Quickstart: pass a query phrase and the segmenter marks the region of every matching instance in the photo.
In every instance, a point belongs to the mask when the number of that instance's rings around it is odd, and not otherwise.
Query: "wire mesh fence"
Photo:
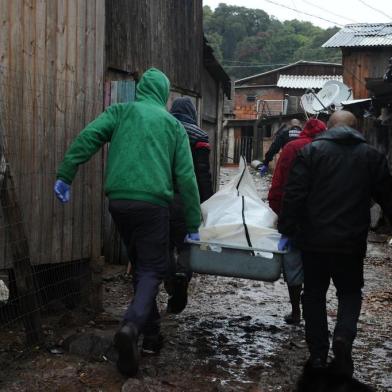
[[[0,337],[3,349],[13,344],[10,333],[18,338],[20,348],[45,341],[44,320],[48,315],[58,315],[87,302],[92,292],[92,274],[91,265],[94,255],[101,254],[102,234],[102,158],[100,154],[81,169],[73,185],[72,203],[66,206],[59,203],[53,195],[56,168],[70,142],[81,129],[102,110],[103,94],[98,87],[88,86],[81,81],[61,80],[52,75],[17,73],[1,66],[0,71]]]

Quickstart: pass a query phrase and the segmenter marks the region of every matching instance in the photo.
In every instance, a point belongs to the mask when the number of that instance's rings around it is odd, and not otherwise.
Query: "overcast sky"
[[[392,22],[392,0],[330,0],[326,1],[314,0],[228,0],[224,1],[220,0],[203,0],[203,4],[214,8],[220,3],[225,3],[229,5],[236,5],[251,8],[257,8],[261,9],[280,20],[285,20],[296,19],[308,21],[324,28],[354,23]],[[325,21],[302,13],[312,14],[329,20]],[[271,2],[281,4],[294,10],[287,9],[271,3]]]

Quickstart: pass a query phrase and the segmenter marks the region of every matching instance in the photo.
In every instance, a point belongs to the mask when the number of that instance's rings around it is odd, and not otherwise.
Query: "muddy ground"
[[[159,356],[142,357],[138,378],[127,380],[118,374],[113,363],[115,356],[110,347],[110,339],[131,295],[130,281],[123,277],[126,267],[108,266],[105,271],[104,292],[105,312],[94,318],[87,313],[65,312],[59,317],[46,321],[45,331],[48,337],[49,347],[32,348],[27,351],[22,350],[17,331],[1,333],[0,359],[2,366],[0,373],[0,390],[5,391],[193,391],[293,391],[307,354],[304,338],[303,325],[295,327],[286,325],[282,318],[289,310],[286,287],[282,279],[273,284],[239,279],[197,275],[192,279],[188,306],[182,314],[176,316],[165,314],[167,295],[162,291],[159,297],[162,313],[162,331],[165,337],[165,345]],[[392,250],[381,236],[372,234],[365,266],[365,282],[363,309],[359,324],[359,331],[354,350],[355,377],[379,391],[392,391],[392,342],[391,338],[392,308]],[[336,315],[335,291],[330,288],[328,312],[331,329]],[[265,198],[270,178],[262,180],[255,176],[261,197]],[[221,182],[225,182],[234,174],[234,169],[223,169]],[[75,332],[82,340],[72,340]]]

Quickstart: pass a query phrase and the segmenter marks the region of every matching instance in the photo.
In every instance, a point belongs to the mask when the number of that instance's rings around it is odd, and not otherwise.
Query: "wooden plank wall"
[[[202,80],[202,122],[201,126],[208,134],[211,148],[210,157],[210,163],[213,185],[214,183],[214,190],[217,190],[217,183],[219,179],[220,159],[220,141],[218,133],[218,109],[219,105],[218,101],[220,97],[218,86],[218,84],[209,73],[206,68],[203,67]]]
[[[56,169],[69,143],[91,119],[103,110],[103,91],[105,28],[105,0],[82,1],[78,0],[0,0],[0,112],[7,146],[6,155],[17,184],[17,193],[22,207],[25,227],[29,236],[31,259],[34,264],[54,263],[96,257],[101,253],[102,157],[99,153],[92,161],[80,169],[72,188],[71,204],[63,206],[52,196]],[[8,267],[10,259],[5,238],[5,231],[0,221],[0,269]]]
[[[117,229],[108,210],[109,202],[107,198],[104,203],[105,205],[103,210],[104,232],[104,239],[103,243],[105,262],[115,264],[128,264],[129,260],[127,250],[121,239]],[[135,95],[136,83],[132,80],[115,80],[111,81],[107,81],[105,87],[105,107],[115,103],[121,103],[135,101]],[[108,150],[108,148],[105,148],[105,163]]]
[[[380,125],[379,121],[369,118],[364,119],[363,128],[363,132],[369,144],[373,145],[376,149],[387,157],[390,169],[392,170],[392,126],[384,125]]]
[[[181,6],[178,0],[106,0],[107,65],[114,68],[132,71],[138,70],[140,74],[151,66],[155,66],[167,74],[174,88],[200,95],[201,91],[201,74],[203,42],[202,15],[202,0],[181,0]]]
[[[392,47],[378,48],[380,47],[373,48],[366,47],[362,48],[342,48],[344,72],[343,75],[344,83],[353,88],[354,99],[367,98],[369,95],[366,85],[366,78],[382,78],[388,65],[389,58],[392,57]]]
[[[344,83],[352,88],[353,92],[353,99],[368,98],[368,91],[366,87],[366,81],[365,79],[369,77],[369,67],[370,63],[369,55],[363,50],[359,51],[355,51],[349,50],[347,51],[343,50],[343,62],[344,70],[343,77]]]

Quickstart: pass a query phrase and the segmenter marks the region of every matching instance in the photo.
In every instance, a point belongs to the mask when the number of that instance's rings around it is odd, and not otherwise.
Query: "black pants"
[[[135,291],[133,300],[124,314],[124,321],[129,321],[134,323],[140,332],[146,335],[152,335],[159,332],[159,314],[156,299],[161,282],[167,276],[168,270],[169,222],[169,212],[167,208],[140,201],[120,200],[114,200],[109,202],[109,210],[118,229],[121,237],[133,262],[134,287]]]
[[[303,300],[306,340],[311,356],[326,359],[329,351],[329,337],[326,307],[326,295],[331,278],[335,286],[338,300],[338,307],[337,320],[334,333],[335,337],[339,336],[347,339],[352,343],[356,337],[358,320],[361,308],[363,280],[363,256],[329,253],[303,252],[304,280],[304,291]]]
[[[184,273],[190,281],[192,274],[185,262],[187,258],[185,253],[189,251],[189,244],[185,243],[184,241],[187,231],[183,204],[179,194],[175,194],[172,204],[170,206],[170,274],[172,278],[177,272]]]

